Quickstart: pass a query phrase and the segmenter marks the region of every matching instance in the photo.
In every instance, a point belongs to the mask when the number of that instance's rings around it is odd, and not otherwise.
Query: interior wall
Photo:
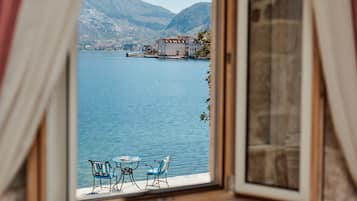
[[[324,157],[323,192],[323,201],[357,201],[357,189],[354,185],[351,177],[348,170],[347,165],[345,160],[341,149],[337,139],[336,134],[331,117],[330,109],[328,107],[326,110],[325,122],[324,135],[325,140],[324,145]]]

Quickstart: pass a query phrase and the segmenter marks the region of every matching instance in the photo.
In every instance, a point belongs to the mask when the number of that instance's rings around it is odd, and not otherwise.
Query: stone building
[[[187,37],[186,42],[187,40],[187,44],[188,56],[191,57],[196,57],[196,53],[201,47],[202,46],[196,38],[191,37]]]
[[[177,36],[179,37],[166,38],[162,38],[156,41],[156,44],[153,46],[157,48],[158,55],[161,56],[170,56],[191,57],[195,57],[197,52],[201,46],[201,45],[197,39],[193,37],[187,36]]]
[[[186,52],[186,40],[182,38],[162,38],[157,41],[158,51],[158,55],[161,56],[178,56],[182,57],[187,56]]]

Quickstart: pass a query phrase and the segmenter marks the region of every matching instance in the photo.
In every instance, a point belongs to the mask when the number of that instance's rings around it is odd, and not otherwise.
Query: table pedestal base
[[[116,187],[117,190],[121,191],[123,187],[125,181],[125,177],[128,176],[132,184],[134,184],[140,191],[141,189],[136,182],[136,181],[133,175],[133,168],[127,167],[121,169],[121,174],[119,178],[119,180],[117,180],[115,185],[114,184],[113,188]],[[120,188],[118,190],[118,186],[121,182]]]

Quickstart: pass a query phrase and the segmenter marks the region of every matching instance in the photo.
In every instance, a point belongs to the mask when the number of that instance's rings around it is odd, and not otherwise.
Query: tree
[[[209,56],[210,52],[210,45],[211,43],[210,32],[206,30],[198,33],[197,38],[200,44],[202,44],[201,48],[196,52],[196,57],[205,57]],[[211,99],[210,94],[209,92],[209,96],[205,101],[205,102],[207,105],[207,111],[202,112],[200,115],[200,117],[201,121],[208,122],[210,119],[210,113]],[[205,79],[208,85],[209,91],[211,91],[211,70],[208,70]]]
[[[205,57],[209,56],[210,52],[210,45],[211,43],[210,32],[206,30],[205,31],[199,32],[197,35],[197,39],[198,41],[201,45],[200,49],[196,51],[196,57]]]

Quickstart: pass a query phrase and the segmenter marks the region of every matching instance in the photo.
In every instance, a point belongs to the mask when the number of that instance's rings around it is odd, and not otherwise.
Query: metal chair
[[[146,190],[148,186],[155,186],[155,182],[160,189],[160,182],[166,183],[169,188],[169,185],[167,180],[169,164],[171,160],[171,158],[169,155],[162,160],[155,160],[156,163],[158,163],[158,167],[153,167],[152,165],[146,164],[145,166],[151,167],[147,170],[147,178],[146,187],[145,186]],[[150,185],[148,185],[149,176],[154,176],[154,179],[152,184]],[[164,176],[165,180],[160,180],[160,177]]]
[[[93,182],[93,186],[92,193],[94,192],[96,186],[95,185],[95,179],[99,179],[101,190],[102,188],[102,179],[103,179],[109,180],[110,184],[109,182],[110,193],[112,189],[111,184],[112,186],[112,180],[114,177],[117,181],[117,177],[115,174],[115,167],[111,172],[112,167],[109,161],[98,161],[88,160],[91,165],[92,169]]]

